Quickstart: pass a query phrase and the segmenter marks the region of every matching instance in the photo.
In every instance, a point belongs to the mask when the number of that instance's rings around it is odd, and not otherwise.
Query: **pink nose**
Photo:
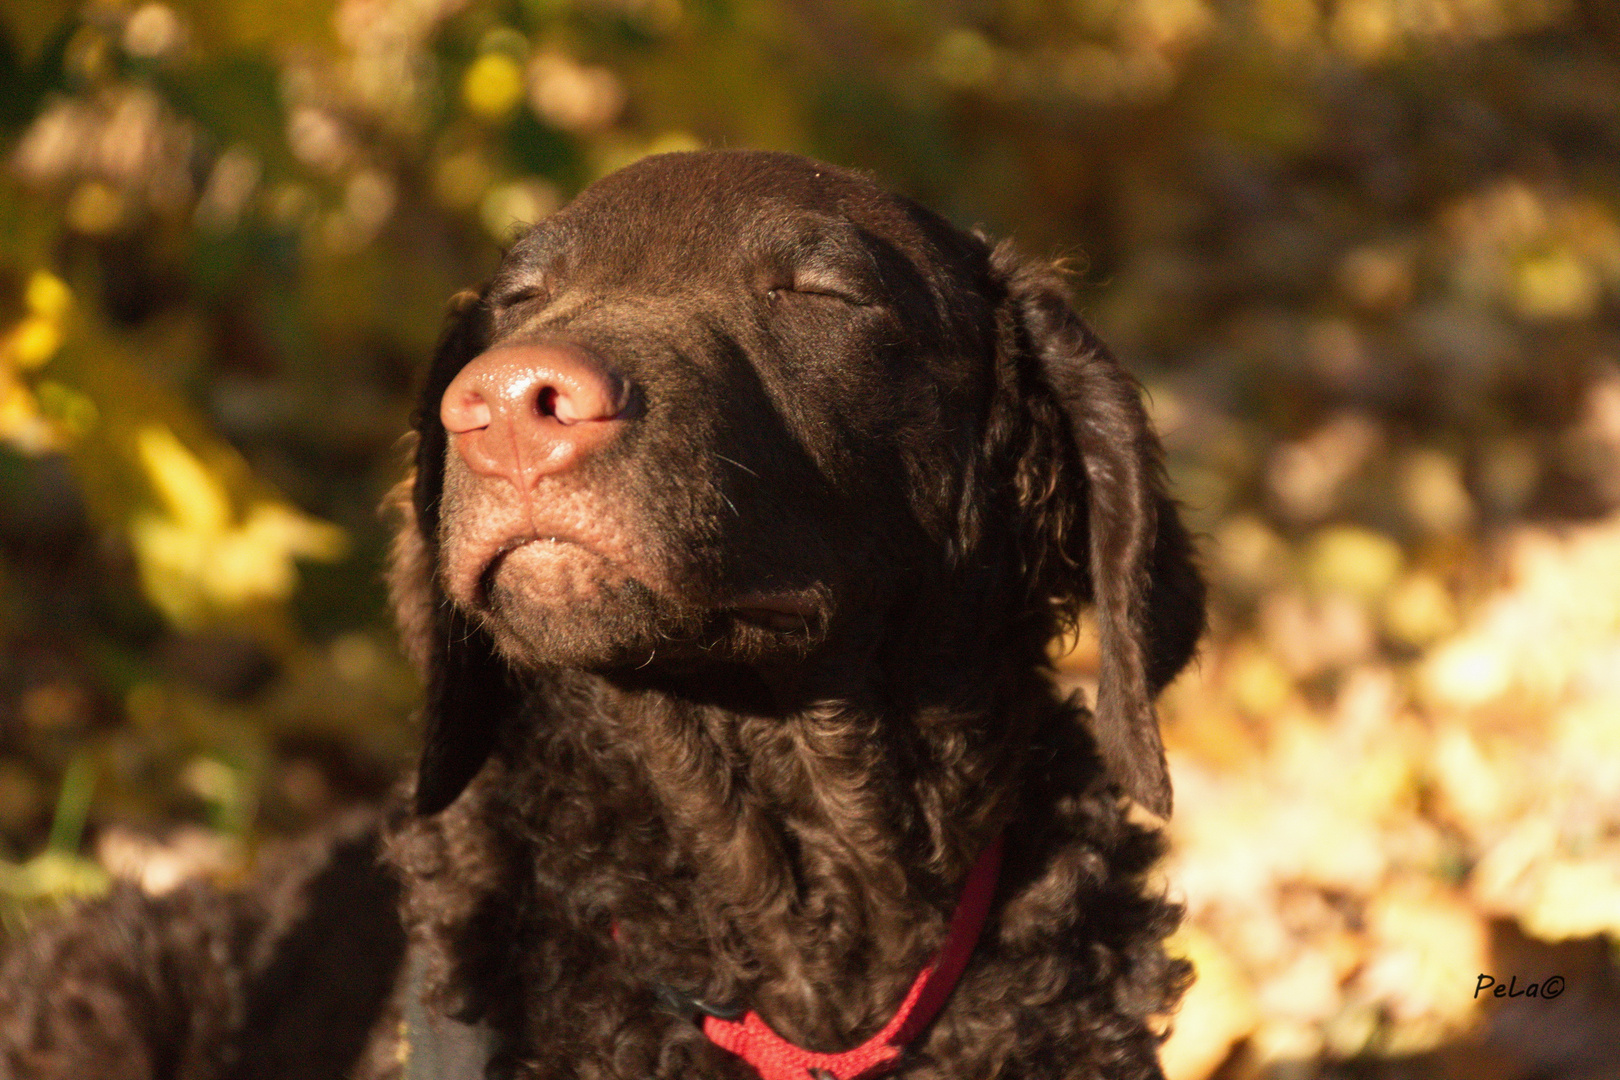
[[[617,434],[630,408],[630,385],[591,353],[569,343],[502,346],[481,354],[464,367],[445,390],[439,415],[456,451],[474,473],[508,479],[521,490],[531,490],[540,478],[566,471]]]

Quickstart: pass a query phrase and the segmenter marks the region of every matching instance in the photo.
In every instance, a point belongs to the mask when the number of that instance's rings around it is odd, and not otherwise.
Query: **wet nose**
[[[441,399],[440,417],[457,454],[475,474],[506,478],[521,490],[531,490],[540,478],[571,469],[618,434],[630,409],[632,385],[589,351],[568,343],[510,345],[489,350],[468,363],[453,379]]]

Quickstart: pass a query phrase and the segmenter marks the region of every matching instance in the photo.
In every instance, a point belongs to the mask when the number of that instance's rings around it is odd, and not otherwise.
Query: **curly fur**
[[[376,872],[377,839],[374,815],[356,814],[269,860],[251,890],[225,893],[195,881],[155,898],[126,885],[65,920],[49,923],[12,945],[0,967],[0,1076],[10,1080],[273,1080],[342,1080],[365,1052],[404,950],[404,937],[391,909],[398,902],[396,882]]]
[[[599,183],[515,245],[489,287],[456,299],[417,414],[414,471],[393,498],[402,520],[389,582],[405,646],[427,683],[422,765],[383,828],[387,860],[400,878],[414,974],[399,977],[356,1069],[373,1078],[400,1075],[398,1019],[413,996],[490,1034],[490,1077],[751,1077],[751,1071],[664,1003],[670,996],[759,1012],[780,1034],[813,1050],[842,1051],[878,1031],[940,943],[968,866],[998,831],[1007,837],[1002,878],[975,955],[943,1012],[898,1064],[903,1078],[1157,1078],[1157,1030],[1190,976],[1161,946],[1180,916],[1147,882],[1163,841],[1129,814],[1129,800],[1168,815],[1171,795],[1152,699],[1188,660],[1203,626],[1203,592],[1137,388],[1075,314],[1054,271],[962,231],[854,174],[780,153],[715,152],[651,157]],[[494,346],[559,339],[591,349],[646,398],[646,411],[605,450],[532,496],[470,474],[439,418],[440,399],[465,364]],[[577,602],[515,590],[470,594],[443,567],[491,508],[519,496],[543,507],[581,500],[629,537],[625,587],[600,587]],[[1087,608],[1097,623],[1103,665],[1095,712],[1054,692],[1045,648]],[[201,990],[189,1053],[213,1054],[241,1031],[242,994]],[[798,596],[802,628],[761,628],[744,610],[758,594]],[[23,978],[42,986],[67,954],[36,944]],[[241,933],[233,916],[177,913],[192,933]],[[233,1076],[226,1064],[125,1075]],[[172,949],[200,968],[200,947]]]
[[[902,1076],[1148,1077],[1158,1074],[1151,1018],[1170,1009],[1188,973],[1160,949],[1178,914],[1144,886],[1161,841],[1127,818],[1120,789],[1162,814],[1170,800],[1151,699],[1188,657],[1202,627],[1202,591],[1136,387],[1069,308],[1056,273],[971,237],[847,174],[777,155],[677,155],[642,165],[641,185],[678,189],[676,204],[709,212],[705,181],[716,167],[768,205],[813,169],[877,254],[911,266],[888,274],[901,349],[942,359],[909,417],[892,401],[840,400],[839,415],[880,407],[895,433],[865,464],[876,475],[894,453],[903,484],[874,493],[851,481],[846,513],[885,513],[872,499],[904,503],[914,526],[883,553],[911,577],[906,594],[817,640],[824,692],[737,702],[713,687],[631,670],[585,671],[536,665],[508,673],[501,716],[469,716],[455,689],[430,705],[430,736],[465,751],[468,732],[487,731],[487,750],[421,774],[430,809],[482,768],[444,812],[399,818],[390,854],[408,882],[407,922],[434,959],[440,1006],[500,1032],[500,1062],[513,1076],[740,1076],[750,1071],[658,1005],[661,986],[705,1002],[755,1008],[785,1036],[815,1050],[843,1050],[874,1033],[937,947],[968,864],[998,828],[1010,839],[998,904],[973,963],[943,1016],[905,1059]],[[445,440],[434,419],[437,396],[466,356],[502,339],[490,295],[455,318],[424,404],[411,549],[394,576],[402,609],[456,613],[434,577],[413,570],[434,547]],[[1088,604],[1096,610],[1105,665],[1097,717],[1052,693],[1044,645]],[[441,620],[427,666],[429,683],[502,652],[487,636],[449,633]],[[590,232],[599,213],[636,213],[623,195],[588,206],[564,226]],[[568,326],[588,340],[618,328],[579,319]],[[687,249],[677,269],[703,275],[701,256]]]

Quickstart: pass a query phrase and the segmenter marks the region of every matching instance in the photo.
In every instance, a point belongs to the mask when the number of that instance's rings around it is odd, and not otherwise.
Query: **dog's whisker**
[[[715,457],[734,466],[759,480],[759,474],[747,466],[733,459],[716,452]]]

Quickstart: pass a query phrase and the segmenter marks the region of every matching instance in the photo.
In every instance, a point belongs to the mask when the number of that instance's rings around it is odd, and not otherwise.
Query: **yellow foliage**
[[[1560,859],[1550,862],[1541,870],[1528,903],[1518,915],[1526,931],[1538,938],[1551,941],[1599,935],[1620,936],[1620,846],[1612,846],[1587,858]]]
[[[1337,526],[1320,531],[1312,540],[1307,553],[1306,574],[1312,585],[1321,590],[1342,592],[1364,599],[1375,599],[1387,591],[1401,571],[1404,559],[1399,547],[1387,537],[1371,530],[1350,526]]]
[[[5,379],[5,373],[0,370],[0,437],[10,439],[13,433],[38,416],[37,401],[29,388],[20,382]]]
[[[104,892],[109,883],[107,874],[93,861],[74,855],[52,851],[46,851],[21,864],[0,861],[0,895],[8,900],[25,902],[60,901],[77,897],[90,897]]]
[[[1286,668],[1269,653],[1259,649],[1249,648],[1236,651],[1230,662],[1230,670],[1227,676],[1227,686],[1239,706],[1252,715],[1259,717],[1270,717],[1285,704],[1293,690],[1293,683]]]
[[[1402,878],[1373,897],[1366,915],[1374,953],[1358,979],[1360,991],[1380,1002],[1396,1020],[1405,1022],[1395,1033],[1399,1052],[1409,1053],[1429,1049],[1471,1024],[1475,1005],[1473,995],[1477,974],[1489,968],[1488,936],[1483,920],[1464,897],[1427,879]]]
[[[1192,961],[1198,978],[1175,1014],[1173,1031],[1161,1051],[1161,1061],[1167,1080],[1194,1080],[1209,1075],[1227,1057],[1233,1045],[1253,1031],[1260,1019],[1253,988],[1241,967],[1229,957],[1215,938],[1193,925],[1185,926],[1166,944],[1171,952]]]
[[[47,271],[37,269],[30,277],[24,290],[23,299],[28,313],[19,320],[6,338],[0,360],[24,371],[32,371],[44,365],[59,351],[63,338],[61,320],[71,304],[71,292],[61,280]]]
[[[224,483],[166,427],[154,425],[141,429],[136,436],[137,453],[163,511],[138,514],[131,523],[130,534],[146,595],[169,619],[182,626],[196,625],[212,614],[235,612],[288,599],[297,583],[294,558],[330,561],[341,557],[347,546],[344,531],[309,517],[281,503],[265,500],[254,502],[237,522]]]
[[[1459,532],[1472,523],[1475,511],[1458,462],[1447,454],[1431,450],[1420,450],[1407,455],[1399,470],[1399,496],[1408,516],[1428,532],[1441,535]]]
[[[1288,569],[1288,549],[1277,533],[1255,515],[1239,513],[1224,519],[1216,532],[1210,553],[1214,568],[1223,580],[1248,591],[1258,592],[1277,583]]]
[[[37,270],[29,277],[24,296],[25,302],[30,311],[43,318],[58,322],[72,304],[72,293],[64,282],[49,271]]]
[[[1516,806],[1509,796],[1511,791],[1510,770],[1491,756],[1469,730],[1459,725],[1448,725],[1435,735],[1433,750],[1428,759],[1431,780],[1438,798],[1438,808],[1449,820],[1473,833],[1501,819]]]
[[[1384,629],[1392,639],[1410,645],[1429,645],[1455,630],[1457,619],[1454,603],[1445,587],[1434,574],[1418,571],[1404,576],[1386,597],[1382,612]]]
[[[41,414],[36,396],[25,384],[9,377],[4,369],[0,367],[0,439],[24,453],[37,454],[62,448],[61,433]]]
[[[1557,535],[1529,528],[1516,535],[1508,549],[1509,585],[1482,607],[1460,635],[1442,643],[1424,660],[1420,683],[1436,707],[1476,708],[1509,696],[1547,704],[1593,680],[1620,643],[1620,518]]]
[[[24,318],[17,326],[13,333],[10,352],[14,361],[22,370],[33,370],[43,365],[56,354],[61,344],[61,331],[54,321],[39,315],[31,315]]]
[[[1510,656],[1489,641],[1477,639],[1459,639],[1448,644],[1429,659],[1422,670],[1422,684],[1431,700],[1442,705],[1464,708],[1480,706],[1504,694],[1512,686],[1513,668]]]
[[[1367,605],[1351,594],[1339,591],[1312,598],[1300,591],[1288,590],[1274,593],[1264,598],[1259,611],[1262,634],[1271,652],[1294,676],[1306,677],[1328,670],[1346,668],[1367,659],[1376,644],[1373,624]]]
[[[480,215],[490,235],[503,243],[509,242],[516,231],[546,217],[562,203],[562,197],[557,188],[548,182],[531,178],[497,186],[489,190],[480,203]]]
[[[486,119],[498,119],[505,116],[522,98],[524,91],[524,75],[522,66],[505,52],[485,52],[467,69],[462,86],[462,98],[469,111]]]
[[[597,146],[593,162],[593,172],[599,177],[633,163],[641,158],[655,154],[702,149],[703,141],[686,131],[674,130],[665,132],[647,141],[606,138]]]
[[[137,455],[166,513],[179,527],[198,533],[224,531],[230,516],[229,499],[224,486],[195,455],[184,446],[169,428],[162,426],[147,426],[136,433],[135,442]]]
[[[1601,285],[1590,268],[1567,251],[1556,251],[1526,259],[1518,267],[1513,279],[1511,297],[1519,312],[1528,319],[1545,320],[1587,317],[1601,298]]]

